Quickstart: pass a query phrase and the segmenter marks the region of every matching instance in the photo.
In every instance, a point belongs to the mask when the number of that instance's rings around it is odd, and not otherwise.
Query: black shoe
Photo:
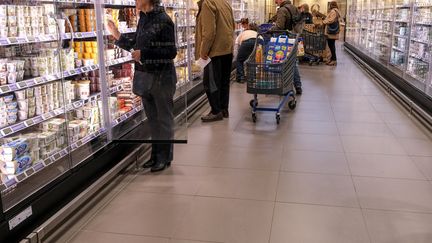
[[[217,114],[209,113],[208,115],[201,117],[201,120],[204,122],[210,122],[223,120],[223,116],[222,112],[220,112]]]
[[[295,88],[296,92],[296,95],[302,95],[303,90],[302,89],[301,87],[297,87]]]
[[[154,166],[156,163],[153,159],[148,160],[146,163],[144,163],[142,167],[146,169],[146,168],[150,168]]]
[[[229,118],[229,112],[226,108],[225,110],[222,110],[223,119],[224,118]]]
[[[163,171],[164,169],[169,167],[171,163],[169,162],[165,163],[167,162],[158,162],[151,167],[151,172],[156,172]]]

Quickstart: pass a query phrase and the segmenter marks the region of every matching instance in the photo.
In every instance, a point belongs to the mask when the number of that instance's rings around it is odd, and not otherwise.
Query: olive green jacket
[[[195,58],[198,59],[202,56],[207,56],[212,57],[225,55],[233,53],[235,24],[232,8],[227,0],[201,0],[198,4],[200,8],[197,16],[195,38]]]

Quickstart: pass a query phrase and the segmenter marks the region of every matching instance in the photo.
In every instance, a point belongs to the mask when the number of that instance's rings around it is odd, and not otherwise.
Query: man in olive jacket
[[[206,60],[210,57],[211,61],[204,69],[204,73],[203,82],[205,89],[211,108],[211,112],[201,118],[203,122],[209,122],[221,120],[229,117],[228,109],[229,101],[230,78],[233,54],[233,48],[235,24],[232,8],[226,0],[200,0],[198,3],[199,9],[196,22],[195,51],[195,57],[198,61],[199,58]]]
[[[276,16],[272,18],[275,22],[271,30],[288,30],[294,33],[300,33],[302,25],[299,12],[297,8],[293,5],[292,5],[290,0],[275,0],[275,2],[279,7],[277,11]],[[302,88],[301,78],[299,73],[297,63],[294,68],[294,85],[296,90],[296,94],[301,95],[303,91]]]

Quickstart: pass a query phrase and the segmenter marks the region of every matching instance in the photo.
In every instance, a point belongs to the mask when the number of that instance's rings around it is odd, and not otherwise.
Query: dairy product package
[[[28,168],[32,165],[32,157],[28,154],[26,154],[22,156],[17,158],[16,160],[7,162],[3,162],[0,168],[3,173],[7,175],[17,174],[22,172]]]
[[[0,146],[0,160],[7,162],[12,161],[26,153],[29,149],[29,143],[27,139],[25,138],[21,138],[19,139],[18,139]]]

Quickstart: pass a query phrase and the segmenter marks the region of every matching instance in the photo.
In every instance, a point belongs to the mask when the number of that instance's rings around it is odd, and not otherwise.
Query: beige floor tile
[[[347,156],[351,171],[353,175],[360,176],[383,177],[396,178],[417,179],[422,180],[426,179],[418,168],[408,156],[375,155],[365,154],[354,154],[350,153],[352,154],[347,154]]]
[[[402,139],[398,139],[408,154],[412,156],[432,156],[432,143],[430,140],[416,139],[412,139],[400,138]]]
[[[338,122],[337,124],[338,130],[340,135],[345,136],[358,136],[379,137],[392,137],[393,135],[391,131],[386,124],[382,123],[354,123]]]
[[[182,223],[178,226],[174,238],[208,241],[236,243],[258,243],[267,242],[269,238],[274,202],[253,201],[230,199],[200,197],[196,197],[194,201],[191,211],[184,217]]]
[[[229,168],[234,168],[253,169],[260,170],[279,171],[281,165],[282,159],[282,148],[260,148],[259,146],[243,147],[228,146],[223,148],[219,156],[218,155],[219,160],[216,166],[220,167]]]
[[[308,121],[319,121],[334,122],[335,120],[334,116],[333,111],[329,110],[322,110],[318,111],[318,110],[311,112],[310,110],[306,110],[296,109],[295,111],[291,112],[289,112],[286,116],[283,112],[282,114],[285,115],[281,118],[287,117],[297,122]]]
[[[163,172],[154,174],[152,173],[147,173],[139,175],[135,179],[127,188],[128,191],[141,192],[163,193],[168,194],[196,195],[201,184],[210,177],[221,174],[222,169],[206,167],[189,166],[185,166],[173,164],[173,166]]]
[[[397,155],[405,155],[406,153],[401,144],[395,138],[387,137],[374,137],[352,136],[341,136],[341,139],[346,152],[353,153],[367,153],[374,154]]]
[[[294,133],[303,134],[301,133],[308,134],[313,134],[334,135],[338,135],[338,131],[335,122],[313,121],[305,121],[299,122],[295,120],[287,120],[283,125],[284,133]]]
[[[384,121],[389,124],[408,124],[408,125],[412,124],[411,118],[407,115],[402,112],[393,112],[389,113],[387,112],[381,112],[379,114],[383,121]]]
[[[377,112],[369,112],[349,111],[339,111],[335,110],[334,113],[335,120],[338,122],[360,123],[383,123],[383,121]]]
[[[339,136],[324,135],[306,134],[293,134],[286,137],[285,148],[289,150],[303,150],[318,151],[339,152],[343,152],[343,148]]]
[[[388,124],[389,127],[393,133],[395,137],[401,138],[405,138],[424,139],[428,139],[426,133],[418,128],[413,124],[408,124],[410,125],[404,124]]]
[[[357,200],[352,180],[350,176],[328,175],[311,174],[289,173],[281,173],[277,193],[277,201],[282,202],[303,203],[336,206],[357,207],[359,206]]]
[[[338,113],[341,112],[345,112],[349,113],[354,112],[373,112],[375,111],[373,106],[367,101],[362,101],[360,102],[333,102],[332,105],[333,110]]]
[[[299,100],[297,108],[302,110],[315,111],[321,111],[323,110],[331,112],[332,108],[330,103],[329,102],[318,100],[320,101],[308,100]]]
[[[284,152],[283,159],[282,170],[289,172],[302,172],[317,173],[330,174],[349,175],[350,173],[349,169],[344,153],[328,152],[304,151],[289,150]]]
[[[368,230],[371,236],[373,243],[426,243],[432,242],[432,214],[427,214],[409,213],[388,211],[365,210],[364,214]]]
[[[432,157],[411,157],[414,162],[425,176],[430,180],[432,180]]]
[[[164,238],[150,237],[134,235],[123,234],[107,233],[103,232],[85,231],[80,231],[69,243],[117,243],[121,242],[134,243],[168,243],[170,242],[168,238]]]
[[[200,182],[197,195],[202,196],[209,196],[230,198],[274,201],[276,194],[277,185],[279,174],[278,172],[231,169],[224,169],[208,176]]]
[[[292,204],[281,203],[277,203],[275,209],[270,242],[275,243],[300,242],[305,243],[362,243],[369,242],[368,236],[360,209],[320,206]]]
[[[382,113],[380,112],[388,113],[399,112],[402,110],[396,104],[392,103],[382,104],[384,103],[372,103],[373,106],[376,111]]]
[[[198,241],[192,240],[176,239],[172,239],[168,242],[171,243],[223,243],[221,242],[205,241]]]
[[[354,182],[357,194],[359,198],[362,208],[373,209],[399,210],[417,212],[432,212],[432,184],[427,181],[408,180],[398,179],[388,179],[364,177],[354,177]]]
[[[221,150],[220,146],[216,145],[213,146],[209,145],[210,146],[200,145],[189,144],[185,145],[175,145],[174,150],[174,159],[172,163],[175,164],[189,165],[206,166],[210,164],[217,163],[218,159],[218,154],[219,156]]]
[[[132,193],[126,190],[122,193],[96,216],[84,229],[92,231],[107,232],[151,236],[172,237],[176,226],[181,222],[184,217],[192,208],[193,197],[189,196],[170,195],[162,194],[154,194],[139,192]]]

